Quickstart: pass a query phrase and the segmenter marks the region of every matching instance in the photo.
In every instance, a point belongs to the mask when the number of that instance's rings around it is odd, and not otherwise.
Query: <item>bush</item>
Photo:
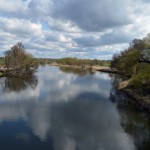
[[[11,49],[7,51],[6,50],[4,59],[5,67],[15,69],[23,68],[27,69],[31,67],[32,65],[33,59],[32,55],[26,52],[25,49],[24,45],[22,43],[18,42],[18,43],[10,48]]]

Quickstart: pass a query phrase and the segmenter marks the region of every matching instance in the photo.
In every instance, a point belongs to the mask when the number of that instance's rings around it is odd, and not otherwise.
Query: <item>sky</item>
[[[150,31],[150,0],[0,0],[0,56],[3,56],[5,51],[9,49],[18,42],[22,42],[26,49],[26,51],[32,54],[36,57],[45,58],[54,58],[71,57],[95,59],[99,59],[108,60],[112,58],[113,54],[118,53],[123,50],[127,48],[132,40],[136,38],[142,38],[146,36]]]

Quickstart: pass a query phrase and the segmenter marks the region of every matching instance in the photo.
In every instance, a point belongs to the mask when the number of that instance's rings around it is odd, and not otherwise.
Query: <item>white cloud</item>
[[[41,1],[31,0],[0,0],[0,36],[1,54],[11,46],[15,44],[19,41],[23,43],[29,52],[30,51],[35,57],[64,57],[70,56],[84,58],[86,57],[91,58],[101,58],[110,59],[112,55],[115,51],[118,52],[116,44],[121,46],[125,45],[135,38],[141,38],[145,36],[150,32],[149,26],[150,24],[150,6],[147,0],[144,1],[140,0],[136,1],[132,0],[127,0],[123,1],[117,0],[101,0],[103,1],[95,0],[60,0],[59,2],[55,0],[45,0]],[[105,48],[110,46],[114,48],[110,49],[114,52],[113,53],[107,49]],[[106,50],[105,56],[102,53],[102,49],[104,49]],[[95,49],[100,49],[100,50],[95,53]]]
[[[12,19],[8,18],[0,17],[0,22],[1,30],[4,32],[15,34],[18,36],[18,35],[27,36],[25,35],[30,36],[34,35],[38,36],[41,36],[41,24],[32,23],[30,20],[19,19],[15,18],[10,18]]]
[[[0,12],[5,13],[17,13],[23,11],[25,9],[24,6],[25,2],[24,2],[21,0],[1,0],[0,3]]]

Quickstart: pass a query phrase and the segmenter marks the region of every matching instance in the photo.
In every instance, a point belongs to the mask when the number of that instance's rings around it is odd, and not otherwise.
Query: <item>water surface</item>
[[[34,150],[32,149],[41,150],[150,150],[150,119],[149,115],[140,111],[132,101],[124,95],[118,92],[115,87],[117,79],[114,75],[98,72],[94,73],[89,71],[85,71],[63,68],[44,66],[46,67],[40,67],[37,73],[33,75],[16,78],[13,77],[9,78],[0,78],[0,150],[11,150],[9,149],[17,150]]]

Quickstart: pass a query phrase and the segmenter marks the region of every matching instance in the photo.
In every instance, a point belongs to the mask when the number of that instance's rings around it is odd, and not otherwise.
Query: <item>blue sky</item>
[[[36,57],[51,58],[72,57],[96,59],[111,59],[114,53],[118,53],[128,47],[128,46],[132,39],[137,38],[142,38],[147,35],[150,31],[150,0],[41,0],[43,1],[35,0],[0,0],[0,55],[2,56],[6,50],[8,50],[10,47],[18,42],[22,42],[25,46],[27,51],[31,53]]]

